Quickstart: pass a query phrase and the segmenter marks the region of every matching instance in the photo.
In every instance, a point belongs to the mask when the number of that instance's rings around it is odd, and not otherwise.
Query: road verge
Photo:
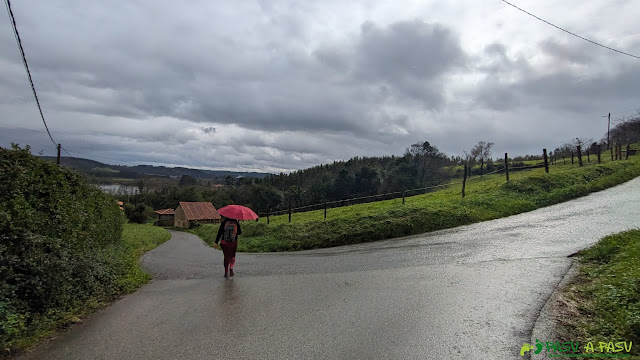
[[[543,308],[534,326],[530,342],[534,347],[537,342],[551,343],[580,342],[580,351],[574,354],[595,357],[640,358],[640,230],[632,230],[605,237],[593,246],[577,253],[572,266]],[[532,354],[531,359],[545,359],[550,358],[549,354],[555,354],[555,358],[559,357],[557,352],[549,352],[546,348],[538,354]],[[559,355],[569,355],[568,351]]]

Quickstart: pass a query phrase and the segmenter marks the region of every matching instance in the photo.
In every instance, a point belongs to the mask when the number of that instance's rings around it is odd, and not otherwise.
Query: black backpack
[[[233,222],[228,222],[225,226],[222,240],[232,242],[237,240],[237,230],[238,228],[237,223]]]

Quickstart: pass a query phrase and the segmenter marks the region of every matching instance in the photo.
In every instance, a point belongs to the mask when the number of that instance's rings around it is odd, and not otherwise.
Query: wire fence
[[[461,180],[444,183],[425,187],[408,189],[380,194],[327,201],[303,206],[291,207],[291,199],[289,199],[289,206],[287,209],[277,210],[272,212],[268,208],[266,212],[258,212],[259,216],[266,217],[269,223],[269,216],[273,216],[289,214],[289,222],[292,222],[292,214],[297,213],[320,210],[324,209],[324,217],[326,220],[327,214],[327,209],[347,206],[370,202],[398,199],[402,198],[402,203],[405,204],[405,198],[409,194],[413,196],[428,192],[435,189],[444,188],[462,185],[461,190],[461,194],[464,199],[465,195],[465,187],[467,183],[492,175],[500,173],[505,173],[506,177],[505,182],[509,181],[508,173],[516,171],[521,171],[542,168],[548,173],[550,165],[557,165],[559,159],[555,156],[551,158],[546,158],[546,149],[543,149],[544,159],[535,164],[510,167],[507,160],[508,156],[505,153],[505,162],[498,165],[498,169],[489,172],[471,176],[465,164],[464,175]],[[622,154],[626,152],[624,158],[627,159],[630,153],[628,144],[625,152],[620,145],[615,152],[611,148],[611,161],[623,160]],[[582,153],[579,151],[579,155],[574,156],[579,160],[579,166],[585,166],[601,163],[601,155],[605,155],[605,153],[591,155],[597,156],[597,161],[591,161],[588,155],[586,164],[582,160]],[[571,161],[572,165],[576,162],[572,154]]]
[[[379,194],[334,200],[328,200],[324,202],[301,206],[291,207],[291,199],[289,202],[289,208],[272,211],[268,208],[267,211],[258,211],[259,217],[267,217],[268,222],[270,216],[275,216],[289,214],[291,219],[292,214],[297,213],[321,210],[325,209],[325,219],[327,209],[343,207],[357,204],[380,201],[398,199],[402,198],[403,204],[406,196],[413,196],[426,193],[436,189],[451,187],[464,184],[493,174],[515,171],[520,171],[545,167],[545,163],[541,162],[536,164],[513,167],[503,167],[489,172],[467,177],[465,172],[464,178],[457,181],[452,181],[440,184],[429,186]]]

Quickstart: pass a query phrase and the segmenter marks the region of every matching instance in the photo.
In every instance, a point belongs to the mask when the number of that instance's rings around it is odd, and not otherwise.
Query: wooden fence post
[[[508,160],[508,155],[509,154],[505,153],[505,165],[506,179],[507,183],[509,181],[509,177]]]
[[[579,165],[581,167],[583,166],[582,155],[582,150],[580,145],[579,144],[576,148],[578,157]]]
[[[270,209],[268,204],[267,209],[267,216],[266,214],[267,220],[267,224],[269,224],[270,223],[269,212]]]
[[[545,172],[548,173],[549,173],[549,166],[548,162],[547,149],[543,149],[543,154],[544,162]]]
[[[325,199],[324,206],[324,218],[326,221],[327,215],[327,203]]]
[[[465,164],[464,169],[463,185],[462,188],[462,198],[466,197],[465,196],[465,190],[467,175],[467,164]]]
[[[574,154],[572,151],[571,156],[571,164],[574,164]]]
[[[402,203],[404,206],[405,202],[405,190],[403,187],[402,194]]]
[[[611,161],[614,161],[614,158],[613,147],[610,147],[611,159]]]
[[[288,207],[289,222],[291,222],[292,213],[291,202],[291,198],[289,198]]]
[[[618,145],[618,159],[621,160],[622,160],[622,145]]]
[[[588,148],[586,152],[587,154],[588,163],[590,163],[590,148]]]
[[[601,146],[598,146],[597,159],[597,163],[600,164],[601,162]]]
[[[626,151],[625,160],[628,160],[629,158],[630,144],[628,143],[626,147]]]

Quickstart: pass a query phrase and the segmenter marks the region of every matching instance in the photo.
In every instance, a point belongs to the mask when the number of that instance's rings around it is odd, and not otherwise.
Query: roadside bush
[[[128,203],[124,207],[126,216],[129,222],[133,223],[144,224],[147,220],[146,209],[145,205],[141,204],[137,205],[138,206]]]
[[[125,215],[130,223],[144,224],[148,222],[155,217],[153,209],[145,204],[134,205],[130,203],[125,203],[124,207]]]
[[[114,280],[119,270],[117,260],[109,254],[110,249],[120,243],[124,218],[115,201],[96,188],[87,184],[83,176],[72,170],[59,167],[53,163],[42,160],[30,154],[29,147],[22,149],[14,144],[11,150],[0,148],[0,330],[0,345],[4,348],[12,348],[24,332],[38,326],[40,322],[80,306],[90,299],[113,294],[118,290]]]

